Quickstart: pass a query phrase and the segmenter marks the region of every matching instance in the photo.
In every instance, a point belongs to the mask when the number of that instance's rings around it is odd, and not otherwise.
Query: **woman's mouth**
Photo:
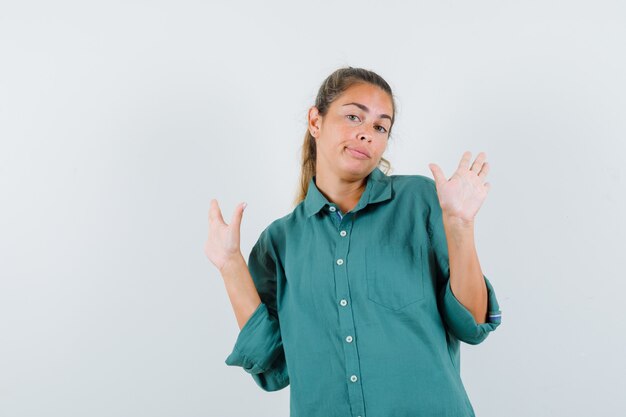
[[[347,147],[346,149],[348,150],[351,155],[358,159],[370,159],[368,158],[370,157],[365,154],[354,149]]]

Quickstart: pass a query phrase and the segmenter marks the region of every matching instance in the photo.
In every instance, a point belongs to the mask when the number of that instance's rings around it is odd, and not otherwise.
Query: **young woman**
[[[500,311],[493,287],[481,271],[474,241],[474,219],[490,187],[485,181],[489,167],[483,152],[470,165],[471,153],[465,152],[455,173],[448,180],[437,164],[429,164],[434,180],[421,175],[389,175],[380,168],[390,168],[383,156],[395,118],[394,98],[390,87],[378,74],[364,69],[348,67],[333,72],[320,87],[315,105],[310,108],[303,148],[301,190],[292,213],[273,221],[261,234],[250,253],[247,266],[239,248],[240,225],[245,204],[237,205],[230,226],[224,222],[216,199],[211,201],[206,255],[221,272],[241,331],[225,364],[242,367],[264,391],[276,391],[290,385],[290,417],[332,417],[475,416],[460,377],[460,341],[477,345],[500,324]]]

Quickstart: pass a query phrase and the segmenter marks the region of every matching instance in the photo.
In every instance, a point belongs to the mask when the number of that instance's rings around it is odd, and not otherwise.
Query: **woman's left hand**
[[[439,202],[444,216],[455,218],[465,223],[472,223],[490,188],[490,184],[485,179],[489,169],[489,165],[486,161],[486,154],[483,152],[479,153],[470,168],[471,151],[466,151],[463,155],[456,171],[448,181],[441,168],[434,163],[430,163],[429,167],[434,177]]]

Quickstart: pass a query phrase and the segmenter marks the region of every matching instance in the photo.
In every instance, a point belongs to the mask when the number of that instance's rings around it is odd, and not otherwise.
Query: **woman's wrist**
[[[247,268],[247,265],[243,256],[240,251],[239,253],[227,259],[219,270],[221,274],[224,279],[230,279],[231,277],[235,277],[239,275],[242,268]]]

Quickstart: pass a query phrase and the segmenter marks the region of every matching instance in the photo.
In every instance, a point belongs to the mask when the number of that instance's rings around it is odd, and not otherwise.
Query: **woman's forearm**
[[[241,330],[261,302],[258,292],[255,286],[246,263],[243,256],[238,256],[224,265],[220,272],[223,278],[240,330]]]
[[[455,218],[443,215],[443,220],[448,249],[450,274],[450,286],[455,297],[471,312],[478,324],[487,322],[488,294],[476,250],[474,235],[474,222],[465,222]]]

